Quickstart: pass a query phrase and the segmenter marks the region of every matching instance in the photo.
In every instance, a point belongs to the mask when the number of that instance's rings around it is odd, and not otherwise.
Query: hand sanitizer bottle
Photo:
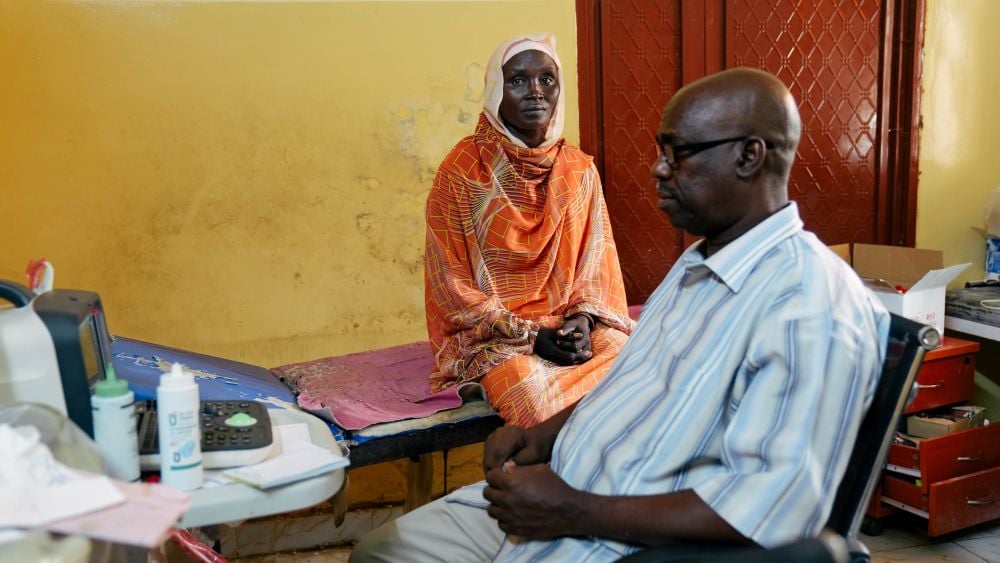
[[[162,375],[157,391],[157,406],[158,436],[161,472],[161,482],[180,490],[189,491],[201,487],[203,480],[199,411],[200,406],[198,388],[191,373],[178,363],[173,363],[170,372]]]
[[[127,381],[117,378],[113,365],[108,362],[105,379],[96,384],[94,394],[91,398],[93,417],[95,440],[105,462],[107,473],[110,477],[124,481],[137,481],[140,476],[136,416],[134,406],[134,393],[128,389]]]

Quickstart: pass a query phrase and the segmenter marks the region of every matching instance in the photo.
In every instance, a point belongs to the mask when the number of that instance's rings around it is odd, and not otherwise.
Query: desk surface
[[[260,490],[245,484],[237,483],[202,489],[190,492],[192,503],[180,522],[181,527],[194,527],[240,521],[245,519],[281,513],[309,507],[330,498],[339,491],[344,482],[345,470],[339,469],[326,474],[266,490]],[[311,414],[299,411],[272,409],[268,411],[275,426],[306,422],[308,426],[310,437],[315,445],[326,448],[340,457],[343,453],[324,422]]]
[[[983,286],[951,290],[947,291],[945,302],[945,328],[973,336],[996,341],[1000,341],[1000,311],[994,306],[996,301],[1000,300],[1000,287],[994,286]]]
[[[945,316],[945,329],[951,330],[991,340],[1000,341],[1000,327],[993,325],[959,318],[950,316]]]

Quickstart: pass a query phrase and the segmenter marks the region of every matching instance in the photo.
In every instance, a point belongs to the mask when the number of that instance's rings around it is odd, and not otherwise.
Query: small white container
[[[136,416],[134,406],[134,393],[128,389],[127,381],[117,378],[113,365],[108,363],[105,379],[96,384],[94,394],[91,398],[95,440],[105,462],[107,473],[110,477],[124,481],[137,481],[140,476]]]
[[[162,483],[180,490],[189,491],[201,487],[203,483],[203,473],[199,419],[199,390],[192,374],[177,363],[173,363],[170,372],[162,375],[157,390],[157,405],[158,437]]]

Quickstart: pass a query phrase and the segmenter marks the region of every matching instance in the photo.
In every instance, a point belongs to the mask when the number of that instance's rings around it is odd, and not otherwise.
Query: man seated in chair
[[[660,154],[652,166],[660,206],[675,226],[703,239],[686,250],[648,301],[636,329],[607,377],[579,402],[530,430],[506,425],[488,438],[483,459],[487,483],[463,488],[376,530],[356,546],[351,561],[609,561],[645,546],[687,542],[774,546],[817,534],[826,521],[862,419],[876,387],[888,334],[889,316],[850,268],[804,227],[786,188],[802,125],[790,91],[775,76],[752,69],[733,69],[703,78],[681,89],[666,105],[656,138]]]

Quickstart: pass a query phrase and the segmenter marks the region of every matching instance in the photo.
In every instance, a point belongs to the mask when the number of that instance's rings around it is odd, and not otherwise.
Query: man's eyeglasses
[[[656,141],[659,156],[665,159],[669,166],[674,169],[677,169],[679,160],[684,158],[715,147],[723,144],[747,140],[751,136],[742,136],[717,140],[677,145]],[[775,145],[769,141],[765,141],[765,147],[769,149],[773,149]]]

